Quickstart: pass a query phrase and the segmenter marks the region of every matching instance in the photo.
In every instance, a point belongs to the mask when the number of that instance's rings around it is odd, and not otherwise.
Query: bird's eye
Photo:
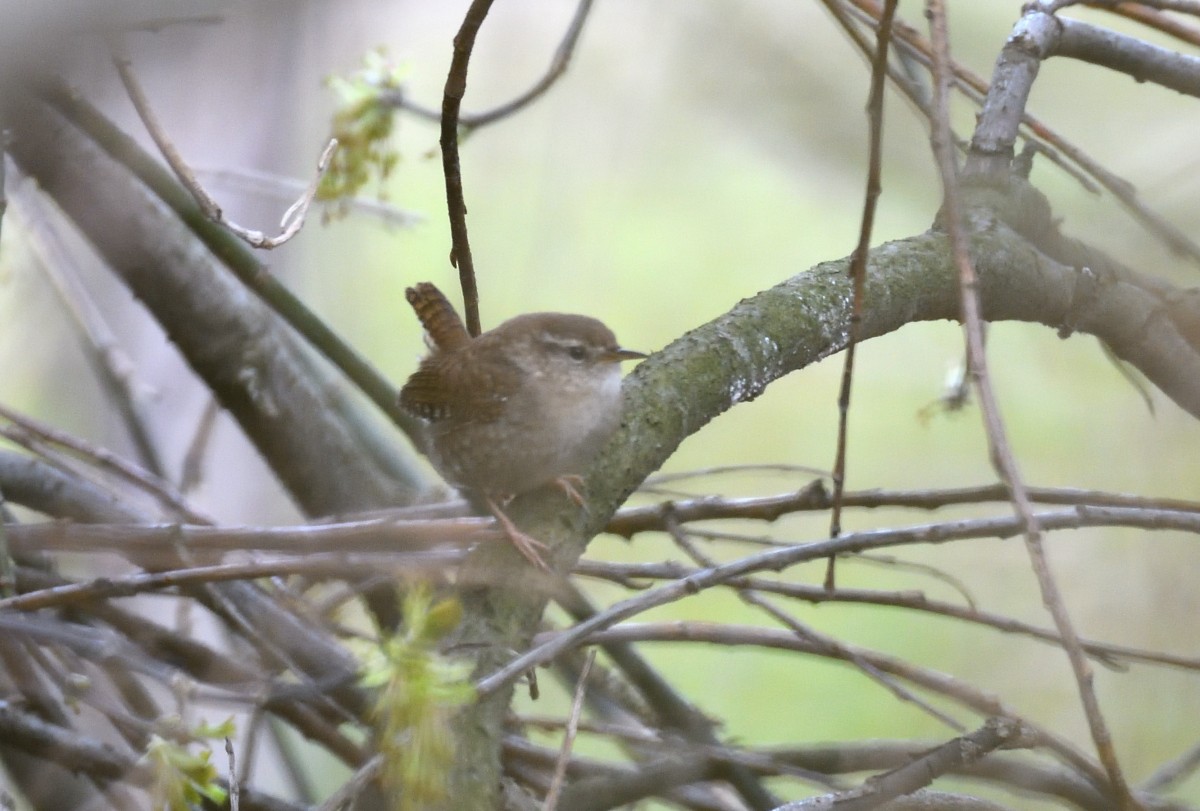
[[[582,345],[571,345],[567,350],[569,356],[574,360],[581,361],[587,357],[587,351]]]

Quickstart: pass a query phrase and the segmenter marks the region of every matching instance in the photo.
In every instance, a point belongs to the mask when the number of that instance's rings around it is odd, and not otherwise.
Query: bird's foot
[[[504,512],[493,498],[487,497],[487,503],[490,511],[500,525],[504,533],[519,553],[538,569],[549,572],[550,568],[539,554],[539,550],[549,549],[546,544],[520,530]]]
[[[556,478],[553,483],[574,503],[585,510],[587,509],[585,500],[579,491],[579,488],[583,488],[585,484],[583,477],[577,474],[566,474]]]

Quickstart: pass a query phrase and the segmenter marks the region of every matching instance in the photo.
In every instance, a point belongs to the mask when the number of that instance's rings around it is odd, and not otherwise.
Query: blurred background
[[[605,319],[626,346],[652,352],[763,288],[854,249],[865,187],[867,66],[815,0],[604,1],[596,4],[565,77],[528,110],[472,134],[462,146],[463,176],[485,328],[523,311],[572,310]],[[230,174],[250,171],[307,180],[326,139],[337,100],[326,79],[358,70],[367,51],[380,47],[407,72],[406,96],[436,109],[465,2],[282,1],[215,5],[220,22],[184,23],[123,36],[135,68],[167,132],[234,221],[271,233],[296,192],[249,191]],[[989,332],[992,371],[1015,450],[1028,483],[1195,499],[1200,471],[1200,424],[1155,392],[1153,414],[1088,336],[1061,339],[1037,325],[995,324]],[[412,227],[387,226],[363,214],[323,225],[315,216],[299,236],[263,261],[399,386],[424,351],[420,331],[403,298],[403,287],[427,279],[455,292],[436,124],[401,115],[396,142],[402,161],[378,193],[422,220]],[[914,325],[864,346],[858,355],[849,449],[848,488],[928,488],[994,482],[977,408],[921,419],[963,354],[956,323]],[[800,743],[868,737],[949,737],[947,730],[848,667],[752,651],[662,645],[645,650],[703,710],[726,720],[725,735],[767,743]],[[1052,60],[1039,76],[1029,110],[1109,169],[1136,185],[1144,203],[1195,237],[1200,187],[1200,109],[1192,99],[1089,66]],[[1187,655],[1200,654],[1200,553],[1192,536],[1088,529],[1049,537],[1049,553],[1082,636]],[[129,448],[65,319],[15,203],[5,217],[0,248],[0,401],[119,452]],[[879,608],[827,605],[799,611],[801,619],[826,633],[949,672],[996,693],[1019,710],[1091,749],[1064,654],[1051,647],[957,623]],[[784,379],[691,437],[665,466],[665,473],[760,462],[828,469],[834,458],[840,355]],[[167,341],[78,239],[62,243],[132,360],[155,437],[176,472],[208,399]],[[1133,782],[1196,742],[1200,681],[1194,672],[1134,665],[1124,674],[1099,669],[1097,688]],[[522,92],[543,74],[576,5],[566,0],[498,2],[480,31],[463,110],[484,111]],[[1192,287],[1197,268],[1169,255],[1109,198],[1092,196],[1040,158],[1032,179],[1048,195],[1066,232],[1112,253],[1139,271]],[[897,95],[889,92],[877,243],[925,231],[941,198],[922,119]],[[1019,539],[903,549],[896,556],[952,572],[981,607],[1050,626]],[[228,523],[291,522],[299,516],[232,423],[221,418],[196,504]],[[148,146],[101,39],[70,19],[30,21],[29,52],[50,53],[73,85]],[[955,57],[985,77],[1020,11],[1020,2],[948,2]],[[961,603],[954,588],[921,572],[848,560],[838,568],[840,585],[912,590]],[[813,474],[748,471],[673,485],[690,492],[747,495],[796,490]],[[714,593],[675,604],[653,616],[765,623],[732,595]],[[795,542],[825,537],[829,518],[818,514],[765,526],[730,522],[721,528]],[[633,545],[602,535],[588,554],[615,559],[652,560],[676,556],[668,540],[641,535]],[[844,521],[848,530],[929,521],[948,515],[1008,514],[1000,504],[960,513],[851,512]],[[564,697],[551,687],[539,703],[518,706],[540,714],[562,709]],[[1079,16],[1157,41],[1131,24],[1085,10]],[[788,571],[787,577],[819,585],[823,566]],[[960,135],[968,135],[974,112],[962,101],[955,110]],[[918,3],[900,3],[909,24],[924,26]],[[711,550],[724,559],[753,550],[727,543]],[[1183,796],[1200,802],[1200,780],[1192,779]],[[598,599],[615,599],[617,591],[596,585]],[[10,196],[21,179],[8,172]]]

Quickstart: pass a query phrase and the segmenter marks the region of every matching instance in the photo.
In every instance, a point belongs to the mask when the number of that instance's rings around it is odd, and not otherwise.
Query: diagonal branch
[[[1097,751],[1111,781],[1114,794],[1122,808],[1130,809],[1139,807],[1131,793],[1120,766],[1107,725],[1094,690],[1094,674],[1045,556],[1042,534],[1009,442],[988,372],[980,310],[978,278],[970,258],[954,152],[951,144],[948,106],[950,75],[947,67],[949,47],[945,9],[941,0],[928,0],[927,8],[934,47],[935,109],[932,144],[942,181],[944,198],[942,218],[948,232],[960,280],[962,315],[972,375],[985,423],[992,464],[1011,493],[1013,507],[1023,526],[1026,546],[1041,591],[1043,602],[1050,611],[1075,675],[1078,690]]]

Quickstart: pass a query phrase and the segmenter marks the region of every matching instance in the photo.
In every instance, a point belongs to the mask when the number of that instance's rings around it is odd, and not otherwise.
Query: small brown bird
[[[401,390],[399,402],[406,411],[428,422],[427,453],[434,467],[451,484],[482,500],[521,554],[541,569],[547,568],[537,550],[545,545],[516,528],[500,507],[510,497],[556,482],[580,506],[584,503],[576,488],[582,471],[619,426],[621,407],[621,361],[647,357],[641,353],[619,347],[612,331],[595,318],[559,313],[537,313],[517,316],[472,339],[452,305],[432,283],[420,283],[405,293],[428,335],[431,351]]]

